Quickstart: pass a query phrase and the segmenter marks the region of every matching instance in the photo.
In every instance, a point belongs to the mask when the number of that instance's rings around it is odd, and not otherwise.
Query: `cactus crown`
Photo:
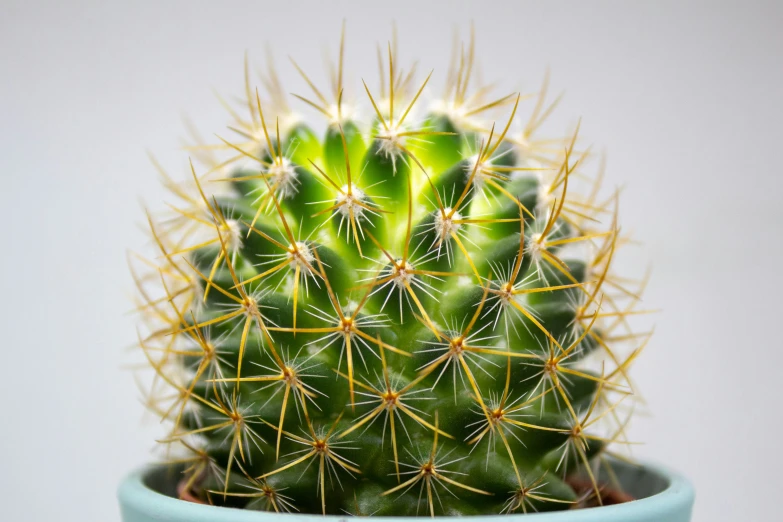
[[[468,46],[454,55],[442,96],[426,111],[422,99],[433,73],[421,82],[397,64],[394,44],[379,52],[381,82],[376,89],[363,82],[368,118],[361,120],[343,99],[343,40],[329,98],[293,63],[310,86],[314,97],[294,96],[329,119],[325,137],[321,139],[290,110],[273,68],[267,71],[264,96],[246,79],[244,115],[231,108],[233,139],[189,148],[200,166],[184,183],[175,183],[161,170],[166,186],[176,198],[165,215],[148,216],[149,228],[160,255],[153,261],[136,256],[150,272],[134,271],[145,326],[138,343],[154,372],[145,402],[170,428],[163,442],[168,460],[184,466],[179,494],[215,504],[262,510],[366,515],[471,514],[561,509],[601,500],[599,473],[613,444],[628,444],[624,434],[632,389],[627,372],[649,336],[632,332],[625,316],[635,313],[640,291],[611,271],[616,249],[624,243],[617,226],[617,197],[600,194],[601,173],[591,179],[584,171],[590,153],[577,147],[578,128],[563,139],[539,139],[537,132],[558,101],[548,102],[546,78],[523,119],[524,95],[491,98],[488,86],[476,84],[472,36]]]

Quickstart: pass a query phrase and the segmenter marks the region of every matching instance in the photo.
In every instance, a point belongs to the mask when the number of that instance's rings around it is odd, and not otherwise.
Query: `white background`
[[[292,92],[305,90],[284,57],[289,53],[321,81],[324,43],[334,52],[341,19],[347,17],[350,79],[376,78],[375,42],[388,40],[392,18],[400,25],[402,60],[420,59],[422,69],[436,68],[434,82],[443,81],[454,23],[464,30],[475,19],[484,78],[500,78],[508,88],[535,91],[546,67],[551,66],[553,88],[568,90],[558,116],[561,128],[583,117],[583,136],[609,152],[609,183],[626,185],[621,208],[623,224],[646,242],[634,259],[655,268],[646,301],[665,310],[656,317],[657,335],[634,371],[655,416],[638,420],[631,436],[646,443],[636,454],[683,470],[699,490],[694,520],[780,520],[781,468],[781,345],[778,327],[783,318],[781,274],[781,145],[783,121],[783,11],[780,4],[657,3],[391,2],[178,2],[35,3],[2,1],[0,12],[0,291],[0,512],[2,520],[118,520],[114,490],[123,473],[149,460],[156,427],[141,424],[142,411],[130,372],[121,370],[135,334],[129,299],[131,286],[125,263],[126,249],[144,247],[138,196],[158,207],[163,195],[145,152],[150,149],[173,171],[182,174],[187,155],[179,147],[184,112],[207,134],[224,130],[226,116],[211,92],[240,93],[243,51],[261,63],[264,43],[270,43]]]

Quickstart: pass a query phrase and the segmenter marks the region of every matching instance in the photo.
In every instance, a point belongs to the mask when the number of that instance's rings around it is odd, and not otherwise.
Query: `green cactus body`
[[[214,504],[261,510],[366,515],[482,514],[567,509],[585,498],[565,480],[574,472],[586,474],[598,492],[597,473],[609,444],[623,441],[627,414],[617,405],[632,392],[626,371],[640,348],[621,358],[622,343],[635,338],[623,321],[639,298],[612,276],[611,262],[619,240],[614,199],[601,200],[591,185],[583,196],[574,195],[588,154],[576,147],[576,133],[561,141],[537,141],[531,136],[548,113],[545,84],[521,133],[515,127],[524,103],[517,94],[493,100],[466,92],[472,77],[472,50],[452,69],[439,112],[421,112],[420,96],[428,82],[416,84],[395,65],[390,47],[381,90],[376,94],[365,84],[371,122],[342,115],[342,58],[334,86],[336,116],[320,91],[310,103],[331,118],[323,140],[305,123],[285,124],[288,108],[273,89],[269,103],[248,88],[246,115],[236,120],[243,143],[223,139],[232,161],[213,159],[209,148],[194,148],[194,156],[210,169],[179,186],[167,181],[179,199],[172,217],[148,221],[163,259],[149,277],[137,276],[149,332],[140,342],[154,374],[148,405],[172,426],[164,442],[170,452],[185,451],[185,457],[168,457],[186,465],[181,489]],[[485,116],[494,109],[504,114],[495,127]]]

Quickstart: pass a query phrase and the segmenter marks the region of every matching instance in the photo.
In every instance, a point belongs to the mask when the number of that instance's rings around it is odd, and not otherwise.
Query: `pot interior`
[[[610,466],[622,486],[622,491],[635,499],[646,498],[663,492],[670,484],[669,478],[648,467],[632,465],[628,463],[616,460],[610,460]],[[176,486],[181,477],[182,466],[171,466],[164,468],[154,468],[143,477],[144,484],[151,489],[159,493],[172,497],[177,497]],[[599,478],[600,484],[612,484],[609,474],[604,467]]]

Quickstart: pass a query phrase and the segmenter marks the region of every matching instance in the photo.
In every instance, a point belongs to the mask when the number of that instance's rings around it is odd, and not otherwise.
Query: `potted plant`
[[[255,89],[247,76],[243,112],[231,107],[231,133],[215,144],[194,143],[189,179],[177,184],[163,172],[164,182],[174,198],[165,215],[147,215],[158,256],[133,265],[143,319],[138,345],[150,369],[146,405],[166,423],[164,463],[135,472],[119,488],[124,522],[310,520],[318,516],[533,516],[535,521],[688,521],[694,493],[687,481],[671,472],[621,457],[636,394],[629,372],[651,336],[634,330],[628,317],[637,313],[642,287],[614,272],[614,255],[629,240],[619,232],[617,194],[602,193],[601,171],[590,177],[590,151],[578,143],[578,127],[564,139],[544,139],[537,133],[558,101],[549,101],[546,79],[525,110],[521,94],[495,96],[476,78],[473,41],[456,54],[445,77],[445,93],[427,108],[422,100],[433,73],[421,79],[398,63],[394,44],[379,52],[380,83],[362,82],[367,110],[360,116],[344,94],[343,39],[329,90],[317,87],[295,63],[313,94],[295,97],[329,120],[323,139],[293,113],[272,67],[263,79],[264,90]]]

